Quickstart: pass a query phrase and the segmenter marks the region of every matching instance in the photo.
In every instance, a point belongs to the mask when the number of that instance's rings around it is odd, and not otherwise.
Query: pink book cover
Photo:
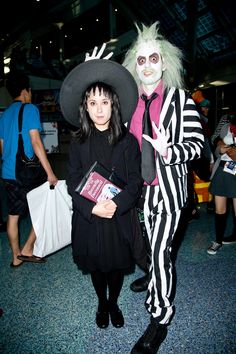
[[[85,184],[80,192],[80,195],[94,202],[97,202],[111,199],[116,195],[121,192],[122,189],[118,187],[114,184],[105,178],[97,172],[91,172]]]

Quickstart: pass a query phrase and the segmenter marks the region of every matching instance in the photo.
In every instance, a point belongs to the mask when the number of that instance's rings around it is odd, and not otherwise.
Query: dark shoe
[[[7,230],[7,223],[6,222],[2,222],[0,225],[0,233],[6,232]]]
[[[167,326],[150,323],[147,328],[143,335],[141,336],[131,351],[131,354],[156,354],[161,344],[165,339],[167,335]]]
[[[223,238],[222,243],[223,244],[235,244],[236,242],[236,235],[231,235],[231,236]]]
[[[109,323],[109,313],[104,311],[97,311],[96,316],[96,323],[98,327],[103,329],[108,327]]]
[[[44,258],[37,257],[33,255],[32,256],[20,255],[16,257],[18,258],[18,259],[26,262],[41,263],[45,263],[46,261],[46,259]]]
[[[207,212],[208,214],[212,214],[215,213],[215,205],[213,201],[209,202],[207,204]]]
[[[117,306],[113,308],[113,309],[109,311],[110,313],[111,322],[114,327],[119,328],[123,327],[124,325],[124,318],[122,313],[117,304]]]
[[[189,223],[194,220],[198,220],[200,216],[200,215],[197,209],[193,209],[189,215],[188,217],[188,221]]]
[[[15,266],[12,261],[10,264],[10,267],[15,268],[19,267],[24,263],[22,260],[22,262],[16,265]]]
[[[136,280],[132,283],[131,282],[130,289],[134,292],[142,292],[147,290],[148,289],[148,285],[150,280],[150,276],[151,275],[147,274],[142,277]]]

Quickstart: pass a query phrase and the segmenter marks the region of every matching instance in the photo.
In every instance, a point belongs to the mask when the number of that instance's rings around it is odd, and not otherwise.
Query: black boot
[[[104,329],[108,327],[109,323],[109,314],[108,310],[102,310],[104,309],[100,310],[98,307],[98,311],[96,313],[96,323],[99,328]]]
[[[160,325],[156,324],[151,321],[143,335],[142,335],[134,346],[131,351],[131,354],[156,354],[161,344],[165,339],[167,335],[167,326],[165,325]]]
[[[223,238],[222,243],[225,244],[235,244],[236,242],[236,217],[234,217],[233,223],[234,221],[234,226],[232,234],[230,236]]]
[[[227,218],[227,214],[217,214],[216,212],[215,217],[215,227],[216,241],[212,243],[212,245],[207,249],[207,253],[211,255],[215,255],[220,248],[222,247],[222,243],[226,227]]]
[[[222,242],[226,228],[227,220],[227,215],[226,213],[224,214],[215,214],[215,227],[216,237],[216,241],[218,244],[222,244]]]
[[[142,292],[147,290],[148,289],[148,285],[150,280],[150,273],[147,273],[147,274],[131,283],[130,288],[133,292]]]
[[[124,326],[124,318],[122,312],[117,304],[110,304],[109,310],[111,322],[114,327],[116,328],[120,328]]]

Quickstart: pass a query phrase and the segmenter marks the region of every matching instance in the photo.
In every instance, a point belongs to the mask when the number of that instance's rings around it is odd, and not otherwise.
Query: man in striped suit
[[[151,263],[149,269],[149,277],[146,301],[146,307],[151,316],[151,320],[146,330],[132,349],[131,354],[139,353],[146,354],[156,353],[160,345],[164,340],[167,334],[167,326],[169,325],[174,312],[173,299],[173,271],[170,257],[172,243],[180,218],[181,210],[187,199],[187,162],[200,157],[204,139],[196,107],[190,94],[183,89],[182,72],[183,74],[181,51],[164,38],[158,31],[158,24],[157,22],[148,27],[143,25],[142,30],[137,27],[138,36],[130,49],[127,53],[123,64],[132,74],[137,82],[140,93],[140,97],[137,108],[130,123],[130,131],[137,137],[142,152],[146,140],[153,147],[154,161],[154,176],[143,175],[144,181],[143,195],[144,199],[144,218],[151,249]],[[144,115],[147,110],[147,103],[151,97],[149,105],[149,116],[152,126],[152,132],[143,134]],[[152,171],[152,163],[146,156],[142,158],[142,165],[146,164],[143,173]]]

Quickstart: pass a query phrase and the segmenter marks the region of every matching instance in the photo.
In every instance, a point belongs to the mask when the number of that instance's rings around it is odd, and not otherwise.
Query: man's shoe
[[[165,339],[167,335],[167,326],[150,323],[144,333],[139,339],[132,349],[130,354],[156,354],[161,344]]]
[[[151,275],[147,274],[142,277],[136,280],[132,283],[131,282],[130,289],[134,292],[142,292],[147,290],[148,289],[148,285],[150,280],[150,276]]]
[[[208,248],[207,253],[212,255],[216,254],[218,250],[222,247],[222,244],[216,243],[218,242],[213,242],[211,246]]]
[[[41,263],[45,263],[46,261],[46,259],[44,258],[38,257],[33,255],[31,256],[22,255],[22,254],[16,257],[18,258],[18,259],[23,261],[26,262]]]

